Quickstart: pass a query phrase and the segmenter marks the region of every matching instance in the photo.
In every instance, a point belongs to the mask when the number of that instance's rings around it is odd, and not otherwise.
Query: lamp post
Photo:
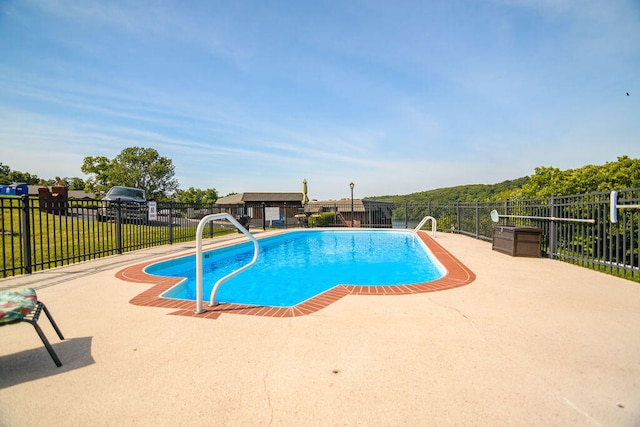
[[[353,194],[354,184],[352,181],[349,185],[351,190],[351,226],[353,229],[354,225],[354,203]]]

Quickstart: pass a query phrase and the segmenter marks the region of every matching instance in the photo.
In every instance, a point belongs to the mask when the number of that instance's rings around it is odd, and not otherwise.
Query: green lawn
[[[30,210],[30,239],[32,271],[42,270],[72,263],[106,256],[118,253],[118,228],[114,222],[101,222],[94,220],[93,210],[85,208],[77,209],[70,207],[68,215],[57,215],[34,209]],[[195,241],[197,222],[191,221],[175,227],[170,231],[167,223],[143,224],[122,224],[122,252],[175,242]],[[13,264],[24,265],[23,236],[20,232],[21,219],[21,209],[4,207],[0,211],[2,215],[0,223],[1,228],[2,250],[0,268],[4,277],[19,274],[11,271]],[[212,237],[211,229],[216,236],[236,232],[218,227],[210,228],[205,226],[204,237]]]

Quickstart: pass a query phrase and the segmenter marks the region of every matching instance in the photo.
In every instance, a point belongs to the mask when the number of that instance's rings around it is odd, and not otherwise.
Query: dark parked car
[[[122,222],[146,223],[148,216],[148,208],[145,191],[141,189],[121,186],[113,186],[102,199],[100,208],[97,215],[99,221],[116,220],[118,209],[120,209],[120,217]]]

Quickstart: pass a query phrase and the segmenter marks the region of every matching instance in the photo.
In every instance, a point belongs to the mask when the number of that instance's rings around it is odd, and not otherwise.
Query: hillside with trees
[[[61,179],[65,186],[72,190],[84,190],[102,196],[113,186],[124,186],[140,188],[146,191],[148,199],[159,201],[170,200],[183,203],[215,203],[218,197],[216,188],[200,189],[191,187],[186,190],[178,189],[178,180],[174,179],[175,169],[170,158],[162,156],[154,148],[130,147],[125,149],[114,158],[110,159],[104,156],[86,156],[81,167],[81,171],[90,176],[86,181],[76,177]],[[44,184],[50,186],[54,185],[57,179],[41,179],[36,175],[25,172],[12,170],[10,166],[0,163],[0,185],[15,183],[24,183],[30,185]]]
[[[41,179],[36,175],[20,171],[12,170],[10,166],[0,163],[0,185],[16,183],[24,183],[28,185],[37,185],[44,181],[44,184],[51,186],[57,181],[53,178],[49,179]],[[84,190],[84,182],[81,178],[75,177],[65,177],[60,179],[70,190]]]
[[[510,199],[525,199],[549,197],[554,194],[559,196],[600,192],[606,192],[614,190],[633,188],[640,188],[640,159],[633,159],[626,156],[621,156],[614,162],[608,162],[603,165],[589,165],[576,169],[561,170],[553,167],[539,167],[535,169],[535,173],[528,182],[522,188],[511,193]]]
[[[392,195],[369,197],[365,198],[370,200],[389,201],[399,204],[421,204],[429,202],[466,202],[483,201],[502,200],[509,197],[512,192],[522,188],[531,179],[528,177],[524,177],[512,180],[508,180],[497,184],[474,184],[442,188],[403,195]]]
[[[563,170],[553,167],[536,167],[534,175],[506,181],[496,184],[477,184],[443,188],[403,195],[391,195],[366,197],[370,200],[391,201],[397,204],[423,204],[429,202],[456,202],[499,201],[508,199],[519,200],[549,197],[553,195],[561,196],[633,188],[640,188],[640,159],[633,159],[627,156],[619,156],[616,162],[608,162],[603,165],[588,165],[580,168]]]
[[[388,195],[365,197],[369,200],[391,201],[397,204],[423,204],[429,202],[462,202],[516,200],[543,198],[553,195],[562,196],[634,188],[640,188],[640,159],[634,159],[625,155],[603,165],[588,165],[580,168],[563,170],[555,167],[537,167],[533,175],[505,181],[495,184],[474,184],[436,189],[403,195]],[[170,159],[159,155],[156,150],[148,148],[131,147],[124,150],[113,159],[89,156],[85,158],[81,171],[92,176],[86,182],[79,178],[61,178],[70,189],[93,191],[103,195],[112,185],[121,185],[139,187],[145,189],[149,195],[157,200],[170,200],[193,203],[212,203],[219,197],[215,188],[205,190],[192,188],[180,190],[174,177],[174,168]],[[39,184],[40,178],[27,172],[14,171],[7,165],[0,163],[0,184],[19,182],[35,185]],[[56,180],[48,178],[45,183],[51,186]]]

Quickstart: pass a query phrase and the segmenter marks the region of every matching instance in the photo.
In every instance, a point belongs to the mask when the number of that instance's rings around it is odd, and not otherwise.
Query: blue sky
[[[306,177],[311,198],[332,199],[350,197],[349,182],[355,182],[354,197],[408,193],[463,184],[489,184],[533,174],[536,166],[552,166],[564,169],[614,161],[620,155],[640,156],[640,3],[636,0],[576,0],[268,1],[0,0],[0,162],[16,170],[37,174],[41,178],[84,176],[80,170],[85,155],[114,157],[128,146],[152,147],[173,161],[180,188],[216,188],[220,195],[249,191],[300,191]]]

